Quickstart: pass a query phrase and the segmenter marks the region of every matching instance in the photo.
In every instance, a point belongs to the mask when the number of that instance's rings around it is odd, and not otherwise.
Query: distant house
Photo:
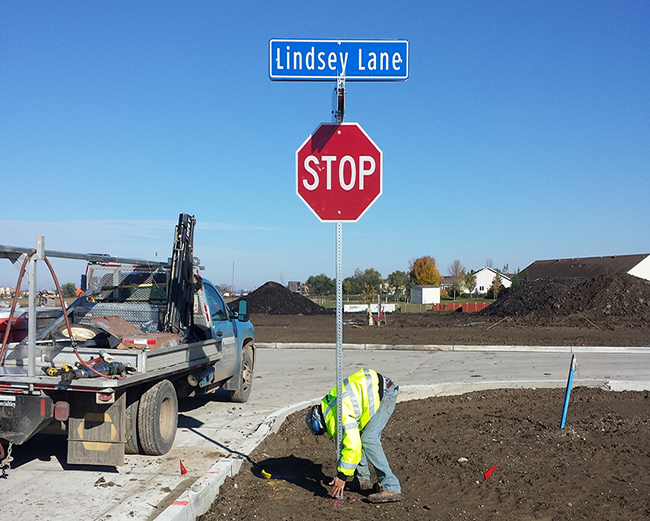
[[[498,271],[491,267],[484,267],[473,274],[476,276],[476,285],[474,292],[483,294],[488,292],[493,282],[495,277],[498,273],[504,288],[509,288],[512,283],[510,277],[502,273],[497,272]]]
[[[287,287],[291,292],[298,293],[302,295],[308,295],[308,289],[305,283],[306,282],[294,281],[289,281],[287,285]]]
[[[440,304],[440,287],[432,285],[416,285],[411,288],[410,293],[410,302],[413,304]]]
[[[643,279],[650,280],[650,254],[627,255],[594,257],[565,259],[537,260],[520,272],[519,278],[531,280],[559,277],[564,278],[574,278],[585,280],[604,274],[629,274]]]

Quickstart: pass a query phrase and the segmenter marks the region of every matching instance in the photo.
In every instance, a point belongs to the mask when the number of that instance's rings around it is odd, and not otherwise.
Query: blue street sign
[[[271,39],[269,46],[269,68],[271,80],[296,80],[300,81],[311,80],[334,80],[343,75],[346,81],[403,81],[409,78],[409,40],[311,40],[289,39]]]

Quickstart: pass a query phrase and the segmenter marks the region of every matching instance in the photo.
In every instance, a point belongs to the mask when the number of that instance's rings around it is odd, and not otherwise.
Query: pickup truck
[[[125,453],[164,455],[172,448],[177,428],[179,398],[195,396],[223,388],[234,402],[247,402],[251,391],[255,358],[254,329],[249,320],[246,300],[241,300],[237,311],[231,310],[215,286],[201,276],[199,262],[193,255],[194,217],[182,213],[175,234],[171,262],[163,263],[93,254],[87,255],[33,250],[0,246],[0,255],[18,262],[23,258],[23,271],[28,264],[54,256],[87,260],[84,292],[56,319],[36,335],[31,329],[26,340],[19,342],[3,342],[0,354],[0,470],[7,466],[13,445],[20,445],[39,432],[67,434],[67,463],[123,466]]]

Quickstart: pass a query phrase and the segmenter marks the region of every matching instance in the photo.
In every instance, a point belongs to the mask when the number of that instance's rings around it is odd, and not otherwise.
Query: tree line
[[[391,273],[384,279],[374,267],[363,270],[357,268],[352,276],[344,278],[342,282],[343,295],[362,295],[365,300],[370,300],[379,293],[394,295],[398,298],[408,293],[411,287],[418,285],[440,285],[441,277],[435,258],[428,256],[423,256],[409,261],[408,272],[397,270]],[[454,260],[448,267],[449,294],[455,297],[463,293],[473,294],[476,289],[476,274],[472,271],[468,271],[459,260]],[[310,296],[325,296],[336,295],[336,279],[330,278],[324,274],[309,276],[306,282]],[[503,288],[498,269],[497,274],[489,291],[495,298]],[[514,286],[520,285],[516,273],[512,281]],[[505,265],[501,273],[506,273],[509,265]],[[492,268],[492,261],[488,260],[486,264]]]
[[[395,295],[397,299],[408,292],[413,285],[436,285],[440,283],[441,277],[434,258],[429,256],[410,260],[408,271],[397,270],[391,273],[385,279],[374,267],[363,270],[357,268],[352,276],[344,278],[342,282],[343,295],[361,295],[366,300],[370,301],[379,293]],[[324,274],[309,276],[306,282],[310,296],[327,296],[336,294],[336,279],[330,278]]]

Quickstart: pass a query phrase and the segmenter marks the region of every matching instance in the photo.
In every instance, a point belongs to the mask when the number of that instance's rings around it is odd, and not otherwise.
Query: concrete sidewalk
[[[68,466],[65,462],[65,437],[36,437],[24,446],[14,448],[15,463],[0,484],[3,490],[3,500],[0,504],[0,519],[39,519],[51,521],[66,521],[71,517],[101,521],[131,520],[190,521],[208,509],[226,477],[237,472],[244,458],[271,432],[277,429],[287,415],[319,399],[336,384],[336,351],[330,346],[302,346],[298,349],[272,348],[259,349],[251,400],[245,404],[234,404],[224,400],[221,393],[180,401],[179,428],[174,446],[169,454],[161,457],[127,456],[125,465],[119,468]],[[400,387],[400,400],[466,392],[475,389],[507,387],[562,387],[566,385],[571,357],[571,348],[516,348],[502,351],[502,346],[444,349],[393,349],[344,346],[343,371],[346,376],[362,367],[372,367],[392,378]],[[650,389],[647,370],[650,365],[650,348],[580,348],[573,386],[591,385],[634,390]],[[184,476],[180,471],[180,459],[188,470]]]

